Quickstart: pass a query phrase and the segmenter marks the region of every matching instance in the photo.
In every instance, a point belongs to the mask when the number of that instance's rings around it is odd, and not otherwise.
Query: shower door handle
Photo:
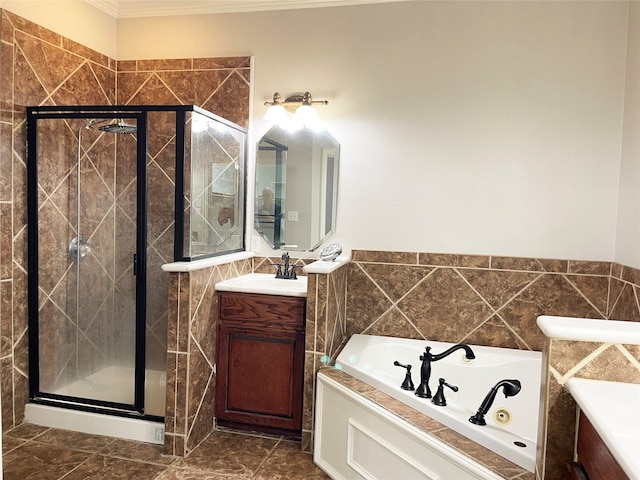
[[[134,253],[133,256],[133,275],[136,276],[137,274],[138,263],[137,262],[137,254]]]

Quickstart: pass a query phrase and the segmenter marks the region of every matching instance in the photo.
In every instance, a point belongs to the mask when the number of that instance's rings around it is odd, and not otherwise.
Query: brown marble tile
[[[419,263],[423,265],[472,268],[489,268],[490,264],[490,257],[486,256],[474,255],[444,254],[423,253],[419,253]]]
[[[520,292],[538,278],[538,273],[493,270],[465,269],[460,269],[459,272],[473,287],[493,308],[497,310],[514,298]]]
[[[542,275],[498,312],[507,323],[526,343],[529,349],[541,351],[544,343],[544,336],[535,323],[539,315],[553,315],[586,318],[597,318],[602,317],[562,275]]]
[[[349,287],[347,293],[347,336],[364,331],[366,328],[390,308],[392,304],[382,293],[372,280],[365,274],[363,269],[358,265],[354,263],[350,263],[348,267],[348,283]]]
[[[186,458],[177,459],[173,466],[202,470],[214,474],[237,475],[247,477],[252,476],[277,443],[276,439],[263,437],[243,435],[215,430],[204,442]]]
[[[392,301],[396,302],[401,298],[418,283],[431,273],[432,269],[428,267],[401,265],[377,264],[360,264],[363,270],[379,287]]]
[[[91,457],[93,454],[56,446],[33,442],[28,442],[3,456],[3,472],[5,480],[48,480],[57,479],[70,472]]]
[[[2,443],[2,451],[4,456],[11,451],[25,444],[27,440],[20,439],[11,437],[3,434]]]
[[[568,275],[564,277],[598,310],[600,317],[606,318],[607,316],[608,299],[607,298],[609,282],[609,278],[603,276],[581,275]]]
[[[403,252],[381,251],[352,250],[352,262],[361,263],[361,262],[372,263],[372,262],[379,263],[401,264],[418,265],[418,254],[415,252]]]
[[[50,428],[37,425],[26,423],[24,423],[4,433],[3,436],[25,440],[31,440],[40,435],[48,431]]]
[[[548,401],[549,407],[547,425],[546,454],[544,461],[544,480],[564,480],[570,477],[569,472],[569,466],[573,458],[573,450],[575,433],[576,405],[570,394],[555,382],[550,382],[548,392]]]
[[[386,336],[417,339],[425,339],[421,333],[406,317],[397,307],[393,307],[381,316],[361,333],[372,335]]]
[[[177,459],[174,457],[163,455],[163,447],[159,445],[120,439],[112,439],[113,441],[98,452],[104,456],[121,458],[162,465],[170,465]]]
[[[491,259],[491,269],[512,270],[534,271],[556,273],[566,273],[568,270],[568,261],[564,260],[545,259],[533,258],[510,257],[492,256]]]
[[[499,315],[494,315],[474,330],[466,337],[462,340],[466,343],[477,345],[486,345],[496,347],[519,349],[528,349],[526,343],[516,334],[513,331]]]
[[[636,299],[636,290],[629,282],[624,284],[619,284],[621,289],[619,294],[610,308],[609,318],[617,320],[640,321],[640,308]]]
[[[632,364],[617,345],[611,345],[605,350],[583,367],[575,373],[576,377],[632,383],[640,384],[640,370],[636,366]]]
[[[588,261],[570,260],[569,263],[568,273],[583,274],[587,274],[605,276],[609,276],[611,271],[611,262]]]
[[[598,343],[568,341],[562,340],[550,339],[550,342],[552,354],[549,360],[549,366],[555,369],[562,377],[602,345]]]
[[[13,353],[13,336],[12,313],[12,303],[13,283],[10,281],[0,282],[0,356],[4,357]]]
[[[449,342],[457,342],[492,315],[492,309],[473,290],[461,276],[452,269],[444,268],[438,268],[399,302],[398,306],[408,318],[418,329],[425,338],[433,340]]]
[[[153,480],[168,467],[146,463],[99,455],[94,455],[80,465],[74,470],[65,476],[65,480],[84,480],[88,478],[96,480],[115,480],[119,479],[128,480],[132,479],[141,480]]]
[[[299,445],[295,443],[281,441],[271,452],[264,463],[260,466],[252,478],[258,480],[291,480],[298,479],[302,480],[327,479],[330,478],[313,463],[313,459],[312,455],[301,451]]]
[[[640,269],[627,266],[622,266],[622,272],[620,278],[624,280],[637,286],[640,286]]]
[[[248,477],[220,474],[191,469],[171,467],[158,476],[155,480],[228,480],[243,479]]]
[[[225,68],[246,68],[250,67],[250,57],[244,56],[239,57],[197,58],[193,59],[193,69],[207,70]]]
[[[51,445],[89,452],[96,452],[106,447],[115,441],[112,437],[88,434],[80,432],[66,430],[50,429],[37,437],[35,441]]]
[[[146,71],[165,70],[169,71],[180,70],[190,70],[192,67],[192,58],[185,58],[181,59],[169,59],[147,60],[137,60],[137,71]]]

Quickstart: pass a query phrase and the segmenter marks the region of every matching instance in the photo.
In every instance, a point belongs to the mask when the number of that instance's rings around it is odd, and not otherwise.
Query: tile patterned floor
[[[329,478],[313,463],[311,455],[301,452],[299,443],[279,437],[270,437],[215,430],[188,458],[181,458],[162,456],[162,446],[25,424],[3,434],[3,460],[4,480],[118,480],[234,480],[238,479],[273,480],[321,480]]]

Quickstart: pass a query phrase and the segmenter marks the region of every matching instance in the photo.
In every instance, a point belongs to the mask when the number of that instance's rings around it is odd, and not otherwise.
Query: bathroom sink
[[[288,279],[278,279],[272,274],[260,274],[254,273],[219,282],[215,286],[216,291],[221,291],[275,295],[306,297],[307,293],[307,276],[299,276],[296,280]]]
[[[640,478],[640,459],[637,454],[640,443],[640,384],[636,384],[577,378],[570,378],[565,385],[578,404],[629,478]]]

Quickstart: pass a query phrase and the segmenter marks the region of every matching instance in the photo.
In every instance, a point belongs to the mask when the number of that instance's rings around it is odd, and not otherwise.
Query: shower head
[[[125,123],[123,119],[118,119],[114,121],[93,119],[88,122],[87,126],[91,128],[96,128],[100,131],[109,133],[122,134],[132,134],[137,132],[137,126]],[[111,123],[105,123],[106,121]]]

